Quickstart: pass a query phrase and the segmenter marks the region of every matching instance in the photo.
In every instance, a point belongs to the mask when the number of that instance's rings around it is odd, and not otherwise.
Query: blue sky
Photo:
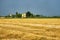
[[[35,14],[39,14],[49,16],[53,16],[54,15],[59,16],[60,14],[60,0],[0,0],[0,15],[6,15],[11,14],[9,13],[15,14],[16,10],[17,11],[20,13],[29,11]]]

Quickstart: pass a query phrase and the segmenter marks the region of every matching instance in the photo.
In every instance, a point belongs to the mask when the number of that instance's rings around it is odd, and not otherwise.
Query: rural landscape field
[[[38,18],[36,19],[0,19],[0,40],[60,40],[60,19],[56,18],[49,18],[51,19],[47,18],[43,18],[39,19]]]

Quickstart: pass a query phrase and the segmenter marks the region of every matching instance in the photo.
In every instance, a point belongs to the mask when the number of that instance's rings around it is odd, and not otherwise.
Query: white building
[[[26,13],[22,13],[22,18],[26,18]]]
[[[8,15],[11,16],[12,16],[12,14]]]

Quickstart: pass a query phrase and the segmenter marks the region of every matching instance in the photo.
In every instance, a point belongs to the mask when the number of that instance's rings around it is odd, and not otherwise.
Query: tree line
[[[48,16],[40,15],[36,14],[36,15],[32,13],[29,11],[24,14],[26,14],[26,18],[60,18],[60,16]],[[3,17],[7,18],[22,18],[22,14],[21,14],[17,12],[14,14],[10,14],[6,16]],[[1,15],[0,17],[2,17]]]

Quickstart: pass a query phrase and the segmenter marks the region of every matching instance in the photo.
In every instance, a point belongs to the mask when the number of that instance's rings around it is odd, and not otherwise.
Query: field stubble
[[[0,40],[60,40],[60,19],[0,19]],[[59,28],[56,28],[52,26],[51,27],[47,26],[49,27],[46,27],[45,24],[48,25],[52,25],[59,26]],[[39,25],[38,27],[38,25],[36,26],[35,24],[44,24],[44,26]],[[35,25],[30,25],[33,24]]]

